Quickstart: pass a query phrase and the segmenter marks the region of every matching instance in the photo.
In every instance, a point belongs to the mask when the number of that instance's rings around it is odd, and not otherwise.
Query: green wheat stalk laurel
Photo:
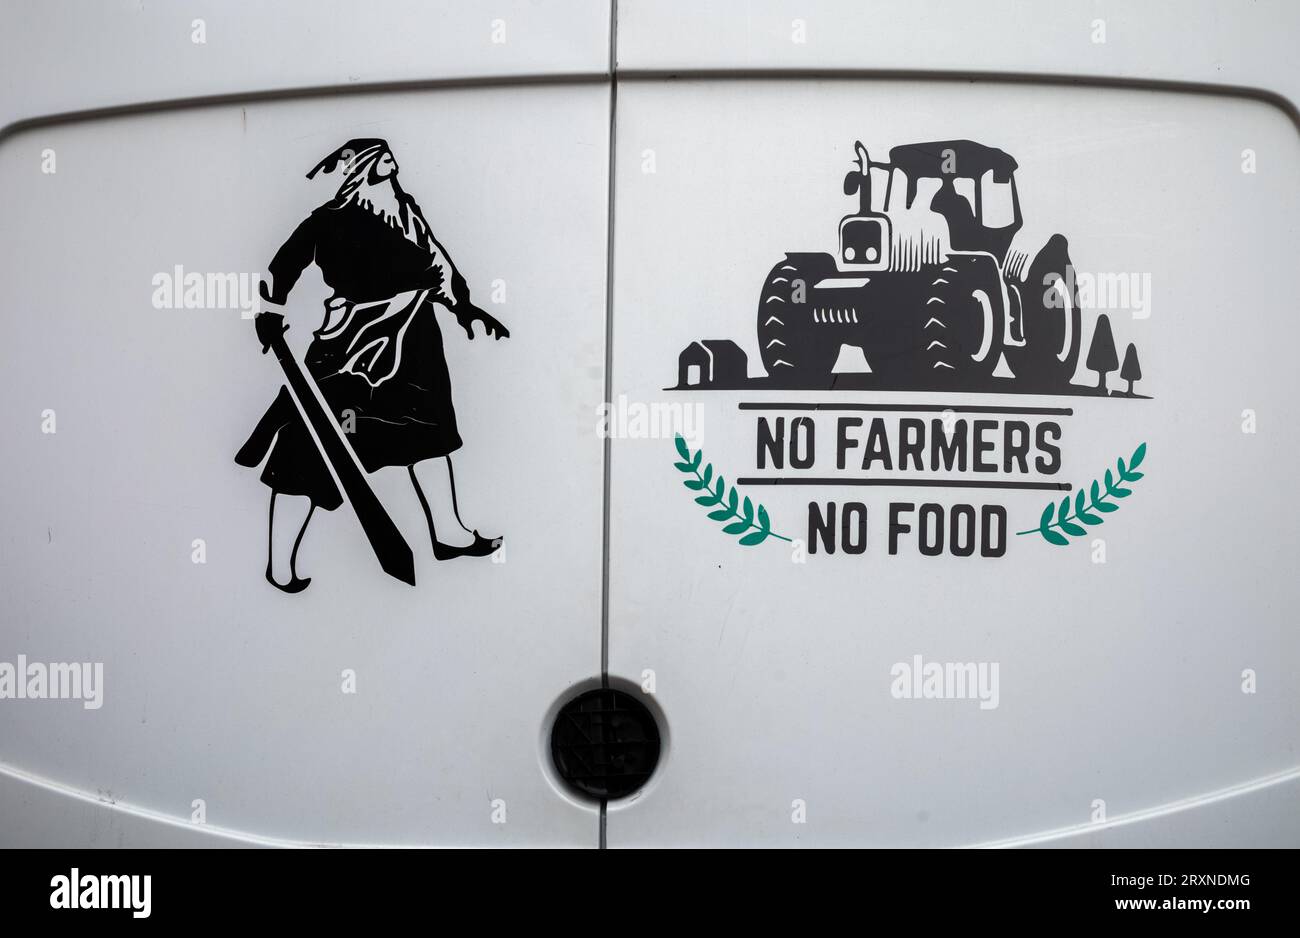
[[[722,530],[729,535],[742,535],[738,542],[744,546],[755,546],[770,537],[788,542],[792,540],[771,530],[768,512],[764,506],[754,504],[747,495],[742,500],[735,486],[728,487],[722,474],[715,476],[712,464],[703,463],[702,449],[691,453],[683,437],[679,433],[675,437],[676,449],[682,460],[674,464],[679,471],[693,477],[683,480],[688,489],[704,493],[694,498],[698,505],[715,508],[707,516],[714,521],[730,521]]]
[[[1070,543],[1065,534],[1077,537],[1084,536],[1088,533],[1083,524],[1098,525],[1104,522],[1102,514],[1118,511],[1118,505],[1107,502],[1107,498],[1122,499],[1132,494],[1131,489],[1125,488],[1120,484],[1136,482],[1144,477],[1144,473],[1136,471],[1145,458],[1147,446],[1145,442],[1137,447],[1127,464],[1122,457],[1117,460],[1116,471],[1106,470],[1103,491],[1101,482],[1094,480],[1088,490],[1080,489],[1073,499],[1068,496],[1058,505],[1054,502],[1048,504],[1041,515],[1038,527],[1016,533],[1020,535],[1038,533],[1052,545],[1065,546]]]

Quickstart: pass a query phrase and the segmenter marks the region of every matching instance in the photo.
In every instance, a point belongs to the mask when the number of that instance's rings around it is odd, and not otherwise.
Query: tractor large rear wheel
[[[1018,291],[1022,309],[1021,331],[1025,341],[1024,346],[1008,350],[1008,362],[1021,389],[1049,393],[1068,392],[1078,364],[1081,345],[1081,316],[1066,239],[1058,234],[1051,237],[1033,260],[1024,283],[1009,282],[1008,289]]]

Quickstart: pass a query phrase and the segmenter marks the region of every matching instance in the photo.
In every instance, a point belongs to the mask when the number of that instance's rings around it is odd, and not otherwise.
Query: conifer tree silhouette
[[[1120,365],[1111,327],[1108,317],[1103,314],[1098,319],[1086,361],[1087,368],[1097,372],[1099,376],[1097,388],[1103,395],[1107,390],[1106,376]]]
[[[1141,369],[1135,345],[1131,343],[1127,346],[1119,377],[1128,382],[1127,396],[1134,397],[1134,383],[1142,378]]]

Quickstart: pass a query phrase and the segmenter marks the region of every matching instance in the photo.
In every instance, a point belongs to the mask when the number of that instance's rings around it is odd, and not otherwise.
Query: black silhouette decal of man
[[[398,166],[386,140],[354,138],[319,162],[307,175],[342,173],[338,193],[299,225],[272,259],[260,291],[265,302],[282,307],[303,270],[314,261],[333,293],[325,302],[325,317],[304,356],[305,374],[286,346],[282,314],[262,311],[254,322],[264,351],[273,351],[288,379],[235,458],[238,464],[252,468],[265,463],[260,479],[271,489],[266,580],[285,592],[299,593],[311,580],[297,576],[297,554],[315,508],[334,510],[347,496],[385,572],[415,585],[413,553],[369,486],[365,474],[389,466],[405,466],[427,522],[435,559],[490,555],[502,539],[485,537],[461,522],[450,455],[462,446],[452,401],[451,382],[435,311],[439,305],[451,312],[471,340],[475,322],[499,341],[509,330],[471,301],[467,284],[433,234],[418,204],[398,184]]]

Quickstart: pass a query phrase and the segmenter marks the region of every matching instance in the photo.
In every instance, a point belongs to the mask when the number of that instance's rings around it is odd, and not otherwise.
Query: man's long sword
[[[272,351],[282,368],[302,416],[314,432],[320,454],[333,471],[357,517],[384,571],[395,578],[415,586],[414,554],[371,488],[338,424],[322,406],[316,394],[316,386],[293,356],[284,338],[283,315],[262,312],[255,321],[258,338],[263,342],[263,352]]]

